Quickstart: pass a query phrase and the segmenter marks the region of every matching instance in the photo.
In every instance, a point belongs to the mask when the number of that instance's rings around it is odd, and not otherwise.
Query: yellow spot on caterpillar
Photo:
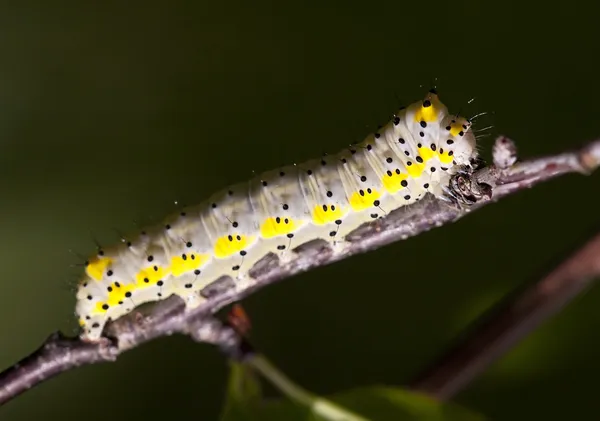
[[[316,205],[313,210],[312,220],[314,224],[318,225],[322,225],[330,223],[343,218],[343,217],[347,212],[347,210],[335,205]]]
[[[169,269],[158,266],[150,266],[143,269],[136,274],[136,284],[140,287],[145,287],[153,285],[168,275],[169,275]]]
[[[287,217],[268,217],[261,226],[260,230],[262,238],[270,238],[294,232],[303,224]]]
[[[86,269],[86,274],[95,280],[101,280],[106,269],[112,262],[112,259],[107,257],[94,257],[87,262]]]
[[[110,285],[111,290],[109,291],[107,303],[111,306],[121,305],[126,298],[126,293],[134,291],[137,287],[133,284],[122,285],[118,281]]]
[[[225,258],[230,256],[244,249],[254,241],[254,237],[237,234],[233,234],[226,236],[220,237],[216,242],[214,247],[214,251],[215,257],[220,258]]]
[[[414,118],[415,122],[419,122],[423,121],[428,122],[432,122],[438,120],[439,109],[440,110],[444,108],[444,106],[438,98],[437,94],[430,92],[420,106],[416,112]]]
[[[445,151],[443,154],[437,153],[439,161],[446,164],[453,162],[453,156],[449,155],[449,151]]]
[[[403,173],[397,174],[399,173],[392,172],[391,175],[387,174],[382,178],[382,183],[385,189],[390,193],[395,193],[403,187],[401,183],[402,181],[407,179],[409,177]]]
[[[419,178],[424,170],[426,165],[422,163],[412,162],[412,165],[406,167],[408,173],[411,178]]]
[[[97,302],[93,313],[96,314],[102,314],[107,312],[109,308],[108,304],[104,302]]]
[[[425,121],[425,122],[429,122],[436,121],[437,119],[437,111],[433,105],[432,105],[428,107],[421,106],[421,108],[415,113],[415,117],[414,118],[416,122]]]
[[[350,205],[354,211],[360,211],[374,206],[374,201],[380,198],[381,194],[376,190],[369,189],[363,190],[362,189],[357,192],[354,192],[350,198]]]
[[[84,327],[86,323],[85,324],[85,320],[81,319],[79,319],[78,322],[81,327]]]
[[[460,132],[463,131],[462,123],[457,121],[450,124],[450,132],[451,136],[455,136],[459,135]]]
[[[184,273],[191,271],[200,267],[209,260],[210,256],[208,255],[203,255],[196,253],[185,253],[179,256],[173,256],[171,260],[171,265],[170,270],[173,276],[179,277]]]
[[[422,147],[418,149],[419,156],[420,155],[423,159],[426,162],[435,156],[436,154],[433,150],[428,147]]]

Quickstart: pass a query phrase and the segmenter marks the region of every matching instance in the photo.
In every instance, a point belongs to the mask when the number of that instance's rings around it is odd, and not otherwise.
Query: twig
[[[575,297],[589,288],[595,280],[600,280],[600,231],[585,244],[548,274],[525,290],[509,297],[490,311],[488,319],[478,323],[471,332],[467,332],[462,340],[429,369],[420,375],[411,385],[412,389],[432,395],[439,399],[446,399],[456,395],[476,376],[484,371],[489,365],[550,317],[558,312]]]
[[[86,364],[90,364],[103,361],[111,361],[115,359],[118,353],[118,349],[107,342],[102,345],[86,343],[74,338],[66,338],[60,333],[53,333],[45,342],[43,346],[0,375],[2,386],[0,394],[1,402],[8,400],[11,396],[15,396],[47,379],[67,370]]]
[[[450,203],[428,197],[410,206],[403,207],[374,222],[363,225],[348,236],[346,246],[335,252],[323,242],[317,241],[298,246],[295,258],[283,265],[271,254],[253,267],[247,280],[235,284],[230,278],[220,278],[201,291],[208,300],[192,311],[185,311],[183,301],[175,296],[139,309],[107,325],[104,333],[107,338],[97,344],[84,344],[75,339],[66,339],[58,335],[51,336],[37,352],[0,374],[0,405],[33,386],[55,375],[79,365],[112,361],[121,353],[157,337],[178,333],[189,335],[198,340],[216,344],[231,353],[240,345],[239,339],[230,329],[222,329],[212,316],[225,306],[242,299],[262,287],[306,271],[375,249],[395,241],[402,240],[455,221],[468,213],[502,197],[565,173],[589,173],[600,165],[600,140],[591,143],[579,151],[541,158],[511,165],[511,160],[505,157],[515,145],[504,137],[495,142],[500,152],[495,151],[495,164],[469,175],[461,175],[454,178],[451,191],[457,199],[457,203]]]
[[[333,421],[367,421],[367,419],[340,406],[329,400],[314,395],[294,383],[263,356],[259,354],[256,354],[247,360],[247,364],[251,366],[278,389],[293,401],[301,405],[308,407],[314,415],[318,415],[320,418]]]

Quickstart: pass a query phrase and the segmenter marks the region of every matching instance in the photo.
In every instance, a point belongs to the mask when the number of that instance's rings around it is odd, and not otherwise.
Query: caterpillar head
[[[456,115],[447,115],[444,122],[447,136],[446,143],[453,152],[454,162],[459,166],[471,167],[473,162],[477,160],[478,152],[476,145],[476,139],[472,129],[472,123],[464,117]]]
[[[471,166],[471,162],[476,160],[478,154],[476,146],[476,139],[471,129],[472,123],[467,119],[457,114],[451,114],[448,109],[440,100],[436,91],[432,89],[426,95],[423,100],[415,103],[408,108],[408,127],[415,134],[414,138],[427,145],[431,142],[435,143],[439,158],[443,164],[452,164],[456,167]]]
[[[475,135],[473,134],[471,121],[457,114],[450,114],[446,106],[442,104],[435,90],[431,90],[426,96],[425,101],[429,101],[434,109],[439,110],[437,115],[440,120],[440,143],[443,144],[447,151],[451,151],[455,165],[462,166],[471,167],[473,162],[477,160],[478,154]],[[444,143],[441,137],[447,137]]]

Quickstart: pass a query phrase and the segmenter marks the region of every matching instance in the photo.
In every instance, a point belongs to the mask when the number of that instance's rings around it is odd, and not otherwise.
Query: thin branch
[[[313,414],[323,419],[333,421],[368,421],[367,419],[342,407],[331,401],[315,395],[305,390],[290,380],[290,379],[263,356],[256,353],[253,357],[248,359],[247,363],[284,394],[291,400],[310,409]]]
[[[294,259],[282,265],[274,255],[269,255],[253,267],[247,280],[238,282],[226,277],[216,280],[201,292],[208,300],[194,310],[185,311],[183,300],[174,296],[162,301],[147,305],[107,325],[104,332],[106,339],[96,344],[85,344],[76,339],[67,339],[58,334],[50,337],[40,349],[14,366],[0,373],[0,405],[33,386],[55,375],[79,365],[113,361],[119,354],[155,338],[176,333],[189,335],[196,340],[216,344],[230,354],[243,353],[238,335],[230,328],[225,328],[214,318],[214,314],[225,306],[244,298],[260,288],[291,276],[378,248],[395,241],[402,240],[455,221],[472,211],[510,194],[566,173],[589,173],[600,165],[600,140],[591,143],[579,151],[536,159],[512,165],[514,144],[506,138],[499,138],[494,153],[494,165],[479,170],[472,174],[462,174],[454,177],[450,191],[457,200],[449,202],[428,197],[410,206],[403,207],[376,221],[363,225],[349,235],[344,248],[334,251],[323,241],[315,241],[299,246]]]
[[[600,231],[585,244],[548,274],[521,292],[509,297],[490,312],[489,316],[479,323],[471,332],[467,332],[459,342],[411,384],[411,389],[429,394],[439,399],[447,399],[456,395],[478,375],[482,373],[490,364],[510,349],[547,319],[558,312],[574,298],[592,286],[595,280],[600,282]]]

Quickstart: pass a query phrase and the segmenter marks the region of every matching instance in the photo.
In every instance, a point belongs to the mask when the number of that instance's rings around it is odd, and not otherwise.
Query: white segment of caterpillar
[[[284,260],[291,255],[289,249],[311,240],[321,238],[337,246],[349,232],[366,222],[378,218],[395,209],[416,202],[427,192],[440,197],[451,176],[477,157],[476,142],[468,119],[450,114],[433,89],[424,98],[397,112],[391,121],[363,141],[336,154],[267,172],[247,182],[234,185],[215,194],[205,202],[168,217],[163,224],[142,231],[114,247],[102,249],[86,263],[85,275],[78,285],[76,312],[82,330],[81,339],[97,342],[107,321],[122,316],[143,303],[164,299],[173,294],[183,297],[189,310],[206,300],[198,292],[224,274],[239,282],[244,278],[255,263],[271,251]]]

